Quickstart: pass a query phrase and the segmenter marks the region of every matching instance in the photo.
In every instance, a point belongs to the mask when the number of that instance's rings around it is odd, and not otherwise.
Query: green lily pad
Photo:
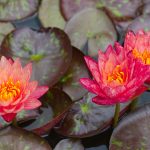
[[[103,131],[103,129],[104,129],[110,126],[112,120],[114,115],[115,106],[106,106],[98,105],[92,102],[92,98],[96,95],[89,93],[87,95],[83,97],[83,99],[75,103],[70,110],[68,114],[58,127],[55,127],[56,132],[58,132],[58,133],[68,137],[73,137],[80,138],[89,137],[97,134]],[[121,112],[126,109],[129,103],[124,103],[126,104],[121,104]]]
[[[65,74],[61,79],[60,81],[62,90],[66,92],[71,98],[74,102],[74,100],[78,100],[82,98],[87,92],[88,91],[84,89],[81,85],[79,81],[80,78],[85,77],[89,78],[90,77],[89,72],[86,66],[84,59],[84,55],[81,51],[74,47],[72,48],[73,50],[73,55],[71,63],[69,68]]]
[[[18,57],[20,58],[23,65],[28,64],[26,63],[32,62],[32,79],[38,81],[40,85],[46,85],[51,86],[55,84],[61,78],[68,68],[70,64],[72,57],[72,48],[69,40],[66,34],[61,30],[57,28],[52,28],[44,29],[41,31],[33,30],[29,28],[20,28],[8,34],[4,41],[3,41],[0,53],[5,56],[7,57],[11,57],[15,58]]]
[[[54,149],[55,150],[84,150],[84,147],[79,140],[71,139],[65,139],[63,140],[62,140],[58,143]]]
[[[39,18],[41,22],[44,27],[57,27],[63,29],[64,29],[66,23],[62,15],[61,14],[59,6],[59,0],[42,0],[41,7],[40,5],[38,16],[39,14]]]
[[[115,129],[112,134],[110,141],[110,145],[109,150],[146,150],[150,149],[149,139],[150,133],[150,128],[149,124],[150,120],[150,104],[149,104],[142,106],[143,107],[137,109],[133,112],[124,118]]]
[[[85,53],[93,56],[96,56],[98,52],[99,49],[105,51],[105,47],[106,47],[110,44],[115,42],[117,39],[117,35],[114,27],[113,24],[106,14],[101,10],[98,10],[94,8],[87,8],[77,13],[70,19],[66,25],[65,30],[66,34],[67,33],[71,40],[72,45],[84,52],[85,51],[84,48],[87,43],[88,47],[86,50],[87,52]],[[106,41],[110,41],[111,39],[111,43],[109,43]],[[103,42],[104,39],[106,42]]]
[[[25,121],[23,125],[22,123],[21,126],[28,130],[31,130],[36,133],[40,135],[42,135],[47,134],[50,130],[51,129],[62,119],[63,119],[66,114],[66,113],[72,105],[72,101],[68,95],[62,91],[58,89],[54,88],[52,89],[50,89],[47,94],[43,97],[42,98],[42,105],[39,109],[38,114],[38,116],[29,122],[28,121],[28,125]]]
[[[0,3],[0,21],[11,21],[23,19],[34,14],[36,12],[37,12],[39,4],[40,4],[40,0],[1,0]]]
[[[1,130],[0,131],[0,149],[3,150],[35,150],[33,149],[40,150],[52,150],[52,149],[48,143],[42,138],[28,131],[24,130],[23,129],[9,126],[10,127],[5,128]]]

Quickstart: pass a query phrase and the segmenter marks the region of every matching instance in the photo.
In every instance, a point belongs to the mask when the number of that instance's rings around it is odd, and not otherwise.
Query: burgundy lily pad
[[[72,45],[78,48],[83,52],[86,44],[88,45],[87,52],[87,53],[91,54],[92,53],[92,56],[96,56],[99,49],[102,49],[103,51],[106,50],[101,48],[105,48],[110,44],[113,44],[117,39],[117,35],[114,27],[113,24],[106,14],[101,10],[98,10],[94,8],[87,8],[77,13],[70,19],[66,25],[65,30],[66,34],[67,33],[71,40]],[[91,52],[92,51],[94,51],[94,54]],[[101,41],[105,40],[105,42],[103,42]],[[93,41],[94,38],[94,43]],[[87,44],[90,43],[89,45]],[[96,48],[99,47],[98,49]],[[97,50],[92,50],[95,49]]]
[[[14,30],[14,28],[12,24],[10,23],[0,23],[0,45],[6,35],[13,30]]]
[[[40,135],[48,134],[46,133],[49,132],[51,128],[57,124],[61,119],[63,119],[66,114],[67,110],[68,111],[72,104],[72,101],[68,95],[62,91],[58,89],[54,88],[55,89],[50,89],[50,91],[43,97],[42,98],[42,105],[39,109],[38,115],[35,119],[30,121],[31,122],[23,122],[25,123],[20,126],[22,126],[26,129],[29,130],[31,130],[36,133]]]
[[[110,142],[110,150],[146,150],[150,149],[150,145],[149,141],[150,135],[150,128],[149,124],[150,120],[150,104],[146,105],[142,106],[144,107],[139,108],[135,111],[124,118],[115,129],[113,132]]]
[[[42,138],[28,131],[24,130],[23,129],[9,126],[10,127],[5,128],[2,130],[0,130],[0,149],[3,150],[35,150],[52,150],[52,149],[48,143]]]
[[[138,8],[142,5],[143,5],[143,4],[142,0],[121,0],[123,1],[117,0],[101,0],[97,3],[97,7],[100,8],[104,8],[113,19],[119,21],[125,21],[135,18],[137,15]]]
[[[61,14],[59,6],[59,0],[42,0],[42,2],[40,6],[38,14],[39,14],[39,18],[41,22],[44,27],[57,27],[63,29],[64,29],[64,27],[66,23],[62,15]]]
[[[72,61],[69,68],[65,74],[60,81],[63,91],[64,91],[70,96],[73,101],[76,100],[78,100],[82,98],[87,92],[88,91],[84,89],[81,85],[79,81],[80,78],[85,77],[89,78],[90,77],[89,72],[86,66],[84,58],[84,54],[79,50],[77,48],[73,47],[72,50],[73,48],[73,56]]]
[[[146,33],[146,31],[150,31],[150,24],[149,19],[150,21],[150,17],[147,13],[147,15],[143,15],[138,17],[134,20],[132,22],[128,27],[128,30],[131,30],[136,33],[136,32],[140,30],[144,30]]]
[[[23,19],[34,14],[38,9],[39,3],[40,5],[40,0],[20,0],[22,1],[18,0],[2,0],[0,3],[0,21],[11,21]]]
[[[68,114],[62,122],[59,127],[55,127],[55,129],[58,133],[68,137],[77,137],[81,138],[88,137],[95,135],[99,133],[104,129],[110,125],[114,115],[114,110],[115,106],[104,106],[96,105],[96,104],[92,102],[92,98],[96,95],[89,93],[87,95],[83,97],[83,99],[75,103],[70,110]],[[127,108],[128,103],[126,103],[121,105],[121,111],[125,110],[126,106]]]
[[[84,150],[84,147],[79,140],[71,139],[65,139],[63,140],[62,140],[58,143],[54,149],[55,150]]]
[[[71,0],[73,1],[67,0],[60,0],[60,5],[61,11],[65,19],[68,20],[76,13],[79,11],[83,10],[84,8],[91,7],[95,7],[96,9],[96,2],[97,4],[98,0]]]
[[[22,29],[17,29],[9,34],[7,36],[4,41],[3,41],[1,50],[1,54],[7,57],[14,57],[12,58],[18,57],[20,58],[23,65],[32,62],[33,67],[32,72],[32,79],[36,80],[38,81],[40,85],[47,85],[51,86],[55,84],[61,78],[68,68],[70,64],[70,62],[72,58],[72,48],[70,42],[70,41],[65,33],[61,30],[57,28],[52,28],[44,29],[41,31],[33,30],[29,28],[20,28]]]

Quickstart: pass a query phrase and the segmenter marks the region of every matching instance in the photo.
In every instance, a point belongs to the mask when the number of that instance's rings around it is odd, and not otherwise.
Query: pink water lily
[[[88,56],[85,56],[85,60],[87,65],[93,76],[93,79],[85,78],[81,78],[80,81],[83,86],[89,91],[97,95],[91,100],[95,103],[103,105],[110,105],[118,103],[126,102],[130,100],[144,92],[147,88],[144,85],[145,80],[149,77],[150,73],[150,68],[142,64],[141,62],[134,59],[129,58],[128,55],[122,46],[118,43],[115,44],[115,49],[111,46],[108,47],[105,53],[99,51],[98,56],[98,62],[97,62]]]
[[[30,78],[32,69],[32,65],[30,64],[26,65],[23,69],[18,58],[14,62],[9,60],[8,60],[3,56],[0,61],[0,115],[8,122],[12,121],[15,118],[16,114],[22,110],[27,110],[34,109],[40,106],[41,104],[41,102],[37,99],[40,97],[48,90],[48,87],[46,86],[38,86],[38,82],[36,81],[30,81]]]
[[[124,45],[125,50],[131,54],[133,58],[137,59],[142,62],[142,63],[146,65],[150,65],[150,32],[145,32],[142,30],[138,31],[135,35],[132,31],[129,31],[126,35]],[[145,82],[150,83],[150,78]]]

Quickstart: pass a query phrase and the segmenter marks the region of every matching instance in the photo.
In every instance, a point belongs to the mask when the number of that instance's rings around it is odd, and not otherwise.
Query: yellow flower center
[[[123,84],[125,81],[125,77],[124,73],[121,68],[120,65],[117,65],[111,74],[109,74],[107,78],[108,82],[112,82],[115,81],[120,84]]]
[[[150,65],[150,51],[146,50],[144,52],[140,52],[135,49],[132,51],[133,56],[138,59],[142,60],[143,63],[149,65]]]
[[[20,93],[20,82],[18,81],[14,83],[11,79],[9,80],[8,81],[4,83],[4,81],[0,86],[0,100],[8,101],[17,97]]]

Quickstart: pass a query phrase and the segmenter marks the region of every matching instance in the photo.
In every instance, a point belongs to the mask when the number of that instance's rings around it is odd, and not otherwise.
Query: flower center
[[[150,65],[150,51],[145,50],[144,52],[140,52],[135,49],[132,51],[132,53],[134,57],[139,59],[142,60],[143,63],[149,65]]]
[[[17,97],[20,93],[20,82],[18,81],[14,83],[12,80],[8,80],[8,81],[4,83],[4,81],[0,86],[0,100],[8,101]]]
[[[117,65],[111,74],[109,74],[107,80],[109,81],[107,82],[111,82],[115,81],[120,84],[123,84],[125,81],[125,77],[124,73],[121,68],[120,65]]]

